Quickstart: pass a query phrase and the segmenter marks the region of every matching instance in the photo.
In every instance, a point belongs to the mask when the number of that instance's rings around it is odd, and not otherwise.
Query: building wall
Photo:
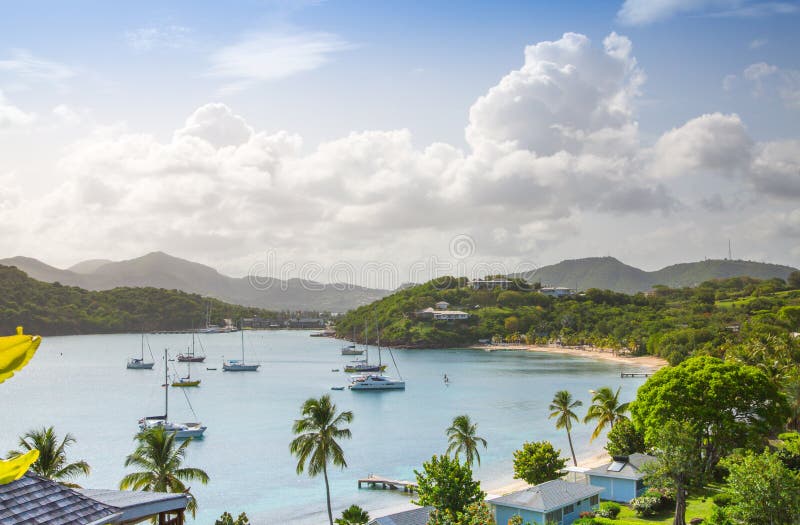
[[[589,481],[591,485],[605,488],[601,495],[603,499],[624,503],[626,503],[637,496],[636,481],[632,480],[592,475],[589,475]]]
[[[507,525],[509,519],[516,515],[522,516],[524,525],[530,522],[530,524],[546,525],[545,515],[543,513],[522,509],[500,505],[494,505],[497,525]],[[563,512],[564,508],[562,508],[562,519],[557,522],[563,525],[570,525],[580,517],[580,512],[589,511],[597,507],[597,504],[593,505],[589,499],[585,499],[572,505],[572,512],[567,513]]]

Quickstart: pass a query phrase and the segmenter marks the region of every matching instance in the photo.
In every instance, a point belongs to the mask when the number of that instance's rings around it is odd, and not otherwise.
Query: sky
[[[680,262],[727,257],[729,240],[734,258],[800,266],[800,9],[800,1],[702,0],[512,2],[255,0],[232,2],[43,2],[0,2],[0,258],[25,255],[64,268],[86,259],[129,259],[155,250],[206,264],[234,277],[254,273],[390,287],[443,274],[477,275],[525,270],[571,258],[609,255],[649,271]]]

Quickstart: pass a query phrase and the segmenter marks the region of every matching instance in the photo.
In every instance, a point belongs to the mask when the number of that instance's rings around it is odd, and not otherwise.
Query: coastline
[[[637,366],[657,370],[668,365],[667,361],[659,357],[649,355],[643,356],[632,356],[619,354],[609,349],[593,347],[565,347],[553,345],[535,345],[510,343],[508,344],[491,344],[473,345],[469,347],[486,351],[520,351],[537,352],[566,355],[571,355],[593,359],[596,359]]]

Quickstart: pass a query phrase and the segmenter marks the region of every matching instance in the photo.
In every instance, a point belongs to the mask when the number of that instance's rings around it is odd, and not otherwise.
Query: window
[[[562,508],[554,511],[550,512],[545,515],[545,523],[551,522],[560,523],[562,519]]]
[[[575,505],[571,504],[566,506],[563,508],[563,514],[571,514],[573,511],[574,513],[574,506]]]
[[[590,497],[590,505],[595,505],[599,504],[599,495],[595,495]]]

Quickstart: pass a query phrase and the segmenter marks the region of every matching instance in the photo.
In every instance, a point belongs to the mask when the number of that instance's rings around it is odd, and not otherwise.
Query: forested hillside
[[[205,320],[207,305],[211,305],[212,321],[218,324],[225,318],[235,319],[252,316],[271,317],[275,313],[265,310],[228,304],[221,301],[179,291],[154,288],[131,288],[125,287],[104,291],[89,291],[76,287],[38,281],[14,267],[0,266],[0,334],[12,334],[16,326],[23,325],[28,333],[44,335],[58,335],[141,331],[176,330],[197,327]]]
[[[674,289],[659,287],[651,294],[630,295],[594,289],[572,297],[552,298],[535,291],[525,291],[520,281],[518,289],[474,290],[466,286],[466,279],[444,278],[398,292],[382,300],[351,312],[337,321],[337,335],[350,338],[354,332],[359,341],[363,340],[366,324],[371,342],[376,340],[376,326],[380,325],[382,342],[392,345],[418,347],[443,347],[473,344],[483,339],[543,344],[557,342],[571,346],[585,344],[662,356],[674,364],[695,353],[719,354],[747,339],[779,338],[787,344],[798,346],[790,334],[800,328],[800,272],[790,275],[789,284],[781,279],[761,280],[749,278],[734,278],[704,282],[698,287]],[[416,312],[433,306],[438,301],[448,301],[450,308],[470,313],[468,320],[435,320],[419,317]]]

